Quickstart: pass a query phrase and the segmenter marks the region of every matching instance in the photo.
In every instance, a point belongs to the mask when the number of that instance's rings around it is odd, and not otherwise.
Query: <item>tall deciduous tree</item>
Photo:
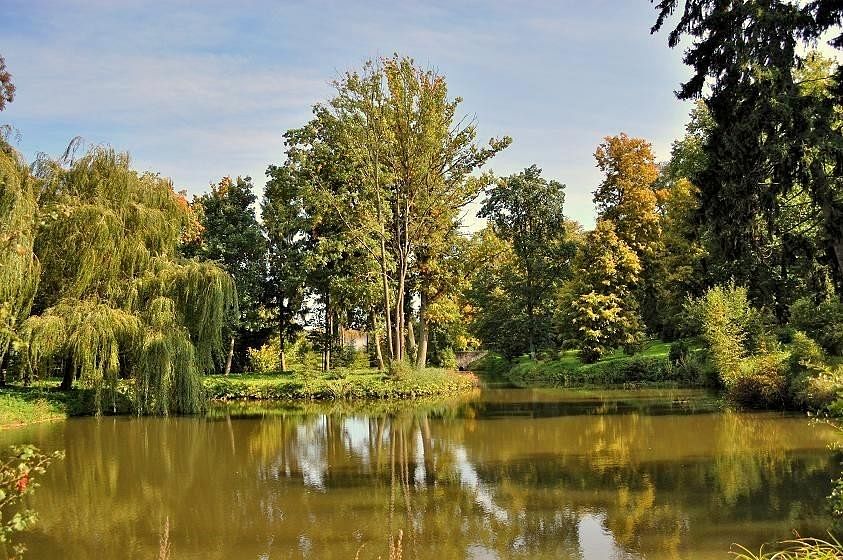
[[[559,182],[542,178],[540,169],[534,165],[521,172],[501,180],[489,191],[478,216],[488,219],[496,234],[511,244],[517,263],[518,281],[510,285],[515,289],[510,295],[524,311],[526,319],[528,349],[532,358],[536,357],[536,338],[539,331],[546,322],[547,317],[538,317],[537,312],[551,296],[555,287],[569,274],[570,261],[573,255],[572,246],[567,242],[564,213],[564,186]]]
[[[489,178],[470,175],[511,142],[509,138],[493,139],[485,146],[475,145],[476,123],[456,117],[461,98],[449,98],[445,78],[433,71],[419,69],[410,58],[395,56],[366,64],[361,72],[349,72],[336,83],[337,95],[329,104],[329,111],[340,129],[340,141],[354,162],[355,177],[341,190],[327,192],[326,200],[337,212],[352,237],[379,264],[381,275],[381,303],[387,326],[390,358],[394,360],[403,359],[406,353],[408,281],[419,245],[440,232],[451,228],[457,211],[475,198]]]
[[[183,252],[188,256],[196,256],[219,263],[233,278],[237,289],[240,314],[239,320],[227,326],[229,347],[224,370],[227,375],[230,371],[235,351],[235,341],[240,340],[243,351],[248,346],[258,346],[262,343],[265,321],[262,313],[266,275],[266,242],[255,214],[256,195],[250,177],[233,179],[224,176],[217,184],[211,186],[211,191],[193,199],[192,206],[196,210],[202,229],[201,237],[194,243],[183,245]]]
[[[607,136],[595,151],[596,165],[605,177],[594,193],[594,199],[599,219],[613,221],[617,235],[640,255],[651,253],[661,233],[660,217],[657,210],[662,193],[658,189],[656,183],[659,174],[651,144],[642,138],[635,138],[623,133],[616,136]]]
[[[274,308],[280,342],[279,357],[282,370],[287,370],[286,347],[301,329],[305,311],[306,289],[310,263],[308,256],[313,247],[308,233],[312,230],[305,202],[304,188],[288,166],[273,166],[267,170],[268,180],[265,187],[261,213],[264,231],[268,242],[268,279],[266,295]]]

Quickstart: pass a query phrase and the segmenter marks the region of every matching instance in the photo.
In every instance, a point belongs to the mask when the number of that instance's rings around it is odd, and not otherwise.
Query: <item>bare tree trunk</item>
[[[417,359],[417,343],[413,323],[412,318],[407,319],[407,329],[406,346],[408,357],[414,360]],[[405,314],[406,317],[406,311]]]
[[[422,291],[420,295],[419,326],[419,337],[417,357],[417,369],[423,369],[426,367],[428,340],[428,329],[426,312],[427,310],[427,295]]]
[[[395,322],[394,326],[395,330],[394,340],[395,348],[393,359],[402,360],[404,356],[404,342],[403,338],[404,326],[404,315],[403,311],[404,303],[404,294],[405,276],[403,270],[403,264],[402,262],[396,301],[394,308],[395,316]]]
[[[381,372],[385,369],[384,361],[377,326],[377,319],[374,310],[372,310],[371,315],[371,331],[374,342],[378,367]]]
[[[325,339],[323,352],[324,354],[323,371],[326,372],[330,371],[331,367],[331,353],[333,341],[333,314],[330,310],[330,307],[326,307]]]
[[[233,358],[235,344],[235,340],[234,336],[231,336],[227,358],[224,373],[225,377],[226,376],[230,375]]]

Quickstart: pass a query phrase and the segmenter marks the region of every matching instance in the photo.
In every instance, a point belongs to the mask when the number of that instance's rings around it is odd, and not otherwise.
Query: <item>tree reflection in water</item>
[[[168,517],[173,559],[294,558],[347,559],[387,558],[400,533],[402,558],[722,558],[732,542],[759,543],[764,539],[822,531],[826,521],[822,507],[835,462],[825,449],[834,434],[801,418],[768,413],[717,412],[688,405],[699,394],[578,394],[511,390],[486,393],[472,401],[443,406],[362,410],[347,407],[227,408],[207,418],[81,419],[2,434],[2,444],[33,440],[44,449],[64,448],[68,458],[52,470],[32,504],[42,515],[27,543],[33,558],[155,558],[160,529]]]

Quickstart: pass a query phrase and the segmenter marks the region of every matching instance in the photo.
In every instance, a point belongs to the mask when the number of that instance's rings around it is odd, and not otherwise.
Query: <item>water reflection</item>
[[[400,547],[404,559],[499,558],[722,558],[733,541],[754,545],[772,537],[788,537],[795,528],[805,533],[822,531],[827,522],[822,508],[835,462],[826,448],[835,433],[797,416],[768,413],[714,412],[710,398],[695,392],[571,393],[511,389],[488,391],[470,401],[432,407],[358,409],[346,406],[232,407],[215,411],[209,418],[131,419],[80,419],[0,434],[0,444],[36,440],[44,449],[66,448],[67,460],[55,466],[32,504],[42,515],[36,531],[27,538],[32,558],[157,558],[159,530],[169,518],[173,559],[388,558],[390,547]]]

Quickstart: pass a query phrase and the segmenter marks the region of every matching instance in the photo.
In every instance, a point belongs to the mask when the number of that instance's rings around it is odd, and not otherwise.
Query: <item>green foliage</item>
[[[789,398],[790,371],[787,352],[767,352],[745,358],[736,364],[737,370],[728,375],[724,376],[721,370],[721,375],[731,398],[735,401],[745,406],[756,407],[776,407],[783,408],[787,406]]]
[[[12,542],[14,535],[31,527],[37,519],[35,512],[20,505],[26,496],[31,495],[38,486],[38,478],[44,474],[52,461],[62,459],[65,455],[61,452],[45,454],[30,444],[22,446],[11,446],[6,454],[0,458],[0,551],[4,552],[4,557],[21,558],[26,549],[24,545]]]
[[[5,108],[6,104],[10,103],[14,100],[15,86],[12,81],[12,77],[7,69],[4,58],[0,55],[0,112]]]
[[[669,360],[671,364],[678,365],[687,360],[690,354],[690,346],[686,340],[680,340],[671,344],[669,354]]]
[[[24,205],[30,219],[39,224],[34,240],[34,252],[42,267],[32,314],[16,328],[26,379],[46,375],[55,366],[62,367],[66,390],[78,378],[84,387],[94,389],[97,411],[109,404],[116,410],[118,379],[131,376],[136,383],[135,408],[142,413],[195,412],[204,405],[199,374],[211,371],[224,352],[221,331],[228,318],[237,314],[236,288],[231,278],[216,265],[177,257],[179,245],[194,235],[195,217],[183,197],[174,193],[169,181],[151,173],[139,174],[130,168],[128,155],[96,147],[65,168],[60,162],[41,159],[35,167],[37,175],[25,180],[38,182],[39,206]],[[38,279],[37,270],[16,268],[33,287]]]
[[[788,402],[790,378],[789,357],[787,353],[778,351],[765,345],[763,315],[749,304],[746,288],[730,284],[711,288],[698,301],[690,300],[686,309],[689,315],[695,316],[701,325],[702,333],[709,346],[713,362],[730,397],[739,403],[751,406],[782,406]]]
[[[458,364],[456,354],[452,348],[446,348],[439,353],[439,357],[440,361],[439,366],[443,368],[451,370],[455,370],[458,368]]]
[[[708,342],[713,353],[716,367],[727,376],[737,369],[736,364],[747,355],[760,349],[764,335],[768,330],[767,318],[762,312],[750,305],[746,288],[731,283],[724,286],[716,286],[708,290],[702,297],[688,300],[685,307],[685,312],[695,334],[701,334]]]
[[[20,324],[29,314],[37,289],[41,267],[33,251],[36,228],[36,183],[28,173],[20,156],[0,138],[0,370],[4,369],[5,359],[14,342],[19,348],[22,342],[16,333]],[[0,58],[0,73],[2,73],[2,58]],[[0,95],[0,107],[2,107],[2,95]]]
[[[257,200],[250,177],[233,179],[225,177],[211,187],[211,191],[195,198],[190,207],[196,212],[201,229],[201,235],[191,242],[182,245],[181,250],[186,257],[200,257],[205,260],[214,261],[232,276],[237,290],[240,316],[231,318],[235,324],[227,325],[226,330],[235,336],[236,344],[233,359],[241,363],[245,343],[260,343],[265,337],[267,327],[263,305],[265,300],[267,251],[267,245],[255,213],[255,204]]]
[[[817,302],[812,298],[804,297],[795,301],[790,308],[790,322],[792,326],[807,333],[822,346],[825,351],[835,355],[843,355],[843,302],[832,296]]]
[[[360,370],[339,368],[336,373],[324,373],[315,369],[299,372],[293,375],[253,375],[209,376],[205,378],[205,387],[209,398],[216,400],[288,400],[292,399],[315,400],[361,399],[368,400],[395,399],[413,399],[423,397],[439,397],[465,394],[477,388],[477,380],[472,375],[438,369],[416,370],[406,362],[404,366],[397,366],[396,373],[383,373],[368,369]]]
[[[500,285],[505,295],[526,318],[527,351],[535,358],[539,331],[546,330],[549,318],[544,311],[555,287],[570,274],[570,265],[575,249],[567,238],[563,211],[565,186],[556,181],[549,181],[541,177],[541,170],[534,165],[522,172],[500,180],[488,193],[478,216],[488,219],[494,234],[511,246],[512,264],[507,281]]]
[[[556,359],[540,362],[522,361],[515,364],[508,364],[509,370],[502,364],[491,363],[504,373],[504,377],[518,385],[538,385],[564,387],[595,386],[630,386],[660,384],[678,384],[686,386],[700,386],[711,385],[712,378],[702,353],[698,351],[691,352],[686,358],[675,364],[670,362],[668,345],[661,343],[650,344],[642,354],[634,356],[628,356],[618,352],[595,363],[587,363],[578,358],[575,352],[564,352]]]
[[[574,260],[574,276],[570,284],[563,288],[562,306],[563,310],[560,322],[571,327],[570,337],[579,341],[581,359],[587,363],[594,363],[609,351],[620,346],[631,348],[641,339],[643,333],[636,302],[632,295],[632,289],[638,279],[641,268],[639,258],[631,248],[619,238],[612,223],[601,219],[593,232],[588,233]]]
[[[843,171],[839,139],[841,70],[801,46],[811,47],[829,30],[840,29],[840,2],[821,0],[814,2],[750,1],[737,4],[708,0],[663,0],[655,4],[659,15],[652,32],[660,30],[669,20],[674,25],[667,41],[672,48],[689,37],[683,59],[693,70],[693,76],[676,92],[679,99],[703,98],[708,111],[708,132],[702,143],[702,157],[690,168],[689,180],[700,189],[699,221],[709,256],[707,270],[714,283],[734,278],[749,287],[752,300],[773,309],[779,321],[785,318],[788,304],[803,290],[816,293],[828,274],[839,288],[843,283],[843,235],[839,179]],[[842,45],[839,37],[832,42],[838,49]]]

